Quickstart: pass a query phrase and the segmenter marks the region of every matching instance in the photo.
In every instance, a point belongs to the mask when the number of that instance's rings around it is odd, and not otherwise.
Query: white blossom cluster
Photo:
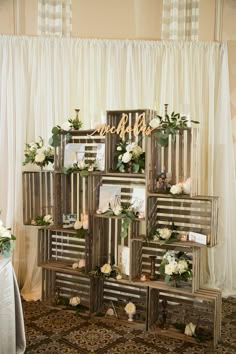
[[[188,270],[189,268],[188,262],[184,259],[180,259],[176,258],[176,255],[174,251],[169,251],[164,255],[163,259],[166,259],[168,262],[169,263],[165,265],[165,274],[172,276],[172,275],[176,274],[180,274],[180,275]]]
[[[31,142],[27,144],[25,150],[24,149],[25,160],[23,163],[24,165],[28,163],[32,163],[40,166],[44,166],[48,164],[49,162],[53,163],[54,159],[54,151],[53,147],[49,146],[44,146],[44,142],[41,136],[39,142]]]
[[[138,142],[132,142],[126,146],[126,152],[120,155],[119,155],[118,159],[121,160],[122,160],[123,163],[129,163],[132,159],[137,158],[143,153],[143,149],[136,143]],[[117,151],[122,151],[122,147],[120,146],[118,146],[117,149]]]

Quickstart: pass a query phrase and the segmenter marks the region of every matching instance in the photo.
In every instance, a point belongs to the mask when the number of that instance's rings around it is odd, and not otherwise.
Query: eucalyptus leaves
[[[176,113],[173,111],[169,116],[166,111],[164,117],[158,115],[150,121],[149,125],[153,128],[154,132],[154,135],[157,140],[159,145],[163,147],[169,146],[168,145],[169,139],[169,135],[171,135],[173,143],[175,140],[178,129],[185,129],[189,127],[189,123],[193,123],[197,124],[200,122],[193,120],[189,120],[187,116],[183,116],[182,117],[180,113]]]

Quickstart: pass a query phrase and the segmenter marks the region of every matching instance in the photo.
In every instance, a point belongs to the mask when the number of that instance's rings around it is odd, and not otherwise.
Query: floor
[[[35,302],[23,302],[27,344],[26,354],[36,354],[40,353],[49,354],[82,354],[95,353],[100,354],[104,353],[115,354],[140,354],[175,353],[188,354],[192,353],[211,354],[219,353],[236,354],[236,298],[223,299],[222,337],[218,345],[214,350],[201,343],[194,344],[172,339],[158,335],[154,332],[145,332],[143,329],[124,321],[119,322],[105,317],[91,317],[82,312],[78,314],[76,312],[58,307],[49,307],[39,301]]]

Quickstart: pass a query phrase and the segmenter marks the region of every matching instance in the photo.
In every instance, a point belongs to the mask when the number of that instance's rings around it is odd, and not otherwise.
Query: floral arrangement
[[[48,214],[46,215],[38,216],[34,219],[32,219],[31,224],[31,225],[40,226],[52,226],[54,223],[52,215]]]
[[[181,251],[177,253],[174,251],[167,251],[164,255],[159,270],[161,275],[164,276],[166,284],[170,282],[169,281],[173,280],[176,282],[183,280],[181,281],[187,281],[192,278],[192,271],[190,267],[190,264],[189,259],[186,253]]]
[[[104,265],[100,267],[101,266],[96,266],[96,267],[95,271],[91,271],[90,273],[91,275],[95,275],[100,276],[106,278],[114,278],[118,280],[122,279],[121,271],[120,270],[118,266],[109,264],[110,263],[105,263]]]
[[[117,145],[115,157],[116,163],[116,169],[120,172],[134,172],[132,173],[144,172],[145,166],[145,153],[141,147],[135,142],[130,143],[124,141],[120,141],[118,145]]]
[[[16,238],[12,233],[11,235],[10,229],[5,228],[3,225],[3,223],[1,219],[0,221],[0,259],[2,255],[2,257],[6,258],[10,257],[11,252],[14,246],[14,245],[13,241],[17,239]]]
[[[69,142],[71,139],[71,135],[69,132],[69,131],[74,130],[79,130],[82,126],[82,121],[80,121],[78,117],[79,109],[75,109],[76,113],[76,117],[74,118],[70,118],[60,126],[61,125],[57,125],[52,128],[52,137],[50,138],[50,142],[51,146],[55,147],[59,146],[60,142],[60,133],[64,132],[68,132],[66,135],[66,142]]]
[[[151,231],[149,233],[145,239],[148,241],[150,241],[159,242],[160,244],[165,243],[175,242],[178,241],[178,233],[174,224],[173,222],[171,228],[165,227],[159,228],[161,227],[156,226],[152,227]]]
[[[90,161],[89,163],[85,163],[85,161],[83,160],[76,163],[74,163],[71,167],[67,168],[64,167],[62,170],[63,173],[68,175],[74,172],[79,172],[80,176],[82,177],[86,177],[90,174],[88,173],[96,170],[95,160]]]
[[[133,218],[139,217],[139,212],[135,209],[137,208],[133,208],[131,203],[122,203],[118,202],[112,207],[110,203],[109,208],[105,211],[98,209],[96,213],[105,215],[110,216],[118,216],[122,218],[122,227],[121,236],[122,238],[126,238],[128,234],[128,229],[131,223]]]
[[[158,115],[149,122],[150,127],[154,130],[156,130],[154,134],[157,140],[159,145],[163,147],[168,146],[169,136],[170,134],[172,137],[172,141],[175,141],[176,134],[177,130],[185,128],[187,128],[191,122],[196,124],[200,123],[198,121],[190,120],[185,116],[181,116],[181,114],[179,113],[172,112],[171,115],[168,115],[167,110],[167,106],[166,104],[166,109],[164,117]]]
[[[78,237],[81,238],[85,238],[85,236],[88,231],[88,220],[86,217],[85,219],[81,221],[77,220],[74,225],[74,229],[76,230],[77,234]]]
[[[30,163],[35,164],[41,167],[43,167],[49,164],[54,162],[54,149],[50,146],[44,146],[44,142],[41,136],[38,142],[34,142],[26,143],[26,146],[24,151],[25,161],[24,160],[23,165]]]

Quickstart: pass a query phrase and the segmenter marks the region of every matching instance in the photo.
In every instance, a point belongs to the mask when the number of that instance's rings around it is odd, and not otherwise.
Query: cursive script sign
[[[111,126],[106,124],[102,124],[98,126],[98,128],[90,135],[96,135],[94,134],[99,133],[99,135],[103,136],[109,133],[113,134],[117,134],[122,138],[124,138],[125,134],[129,133],[129,134],[133,133],[134,136],[138,136],[141,132],[144,135],[150,135],[153,129],[145,124],[145,120],[144,113],[140,114],[135,120],[134,125],[132,126],[128,124],[129,118],[128,114],[123,113],[121,118],[117,126]]]

